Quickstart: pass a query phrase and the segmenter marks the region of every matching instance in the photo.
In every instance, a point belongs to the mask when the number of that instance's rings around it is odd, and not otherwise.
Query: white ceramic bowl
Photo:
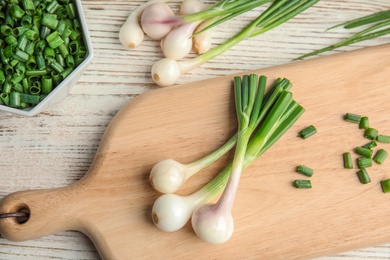
[[[77,82],[81,76],[84,71],[90,63],[93,57],[93,51],[92,44],[88,30],[83,10],[81,3],[81,0],[75,0],[75,4],[77,9],[77,13],[82,29],[83,36],[86,49],[87,53],[85,58],[82,63],[81,63],[57,86],[38,104],[36,106],[25,109],[19,109],[0,105],[0,111],[4,111],[9,112],[20,115],[29,116],[33,116],[41,112],[50,106],[54,105],[60,101],[65,98],[72,88]]]

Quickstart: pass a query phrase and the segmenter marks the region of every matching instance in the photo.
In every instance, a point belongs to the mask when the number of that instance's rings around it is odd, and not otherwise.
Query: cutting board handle
[[[27,211],[29,215],[27,220],[23,222],[19,221],[15,217],[0,219],[0,234],[5,238],[12,241],[21,241],[33,239],[43,236],[67,230],[73,230],[77,228],[77,209],[82,209],[80,200],[76,199],[78,191],[74,184],[70,186],[62,188],[42,190],[35,190],[16,192],[8,195],[0,202],[0,214],[16,212]],[[80,207],[74,206],[79,205]]]

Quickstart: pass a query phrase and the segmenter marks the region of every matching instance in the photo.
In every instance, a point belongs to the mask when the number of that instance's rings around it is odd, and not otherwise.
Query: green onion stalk
[[[346,46],[354,44],[360,42],[380,37],[386,35],[390,34],[390,10],[386,11],[383,11],[349,21],[333,26],[327,30],[341,26],[347,29],[355,28],[361,26],[366,25],[370,25],[369,27],[341,41],[323,48],[316,50],[306,54],[300,56],[296,59],[298,60],[317,55],[325,52],[330,51]]]
[[[187,196],[181,196],[174,194],[165,194],[161,196],[155,201],[152,211],[152,217],[153,221],[158,228],[164,231],[171,232],[176,231],[183,227],[193,215],[195,209],[209,202],[224,190],[234,169],[239,172],[247,167],[259,157],[275,143],[298,119],[305,110],[296,102],[292,98],[292,94],[279,86],[271,88],[262,99],[259,93],[255,98],[251,96],[256,92],[248,89],[254,88],[244,87],[244,91],[240,91],[236,88],[236,98],[242,102],[238,101],[239,114],[238,118],[240,123],[237,139],[237,146],[233,162],[229,165],[218,175],[213,180],[197,191]],[[215,240],[198,234],[203,239],[212,243],[218,243],[226,241],[230,236]],[[262,112],[261,107],[261,103],[267,104],[272,108],[266,113]],[[241,106],[244,104],[253,104],[252,111],[249,118],[248,115],[247,106]],[[254,134],[250,134],[257,120],[261,122]],[[229,203],[232,203],[234,196],[229,191]],[[237,183],[233,183],[232,190],[234,191]],[[240,174],[236,174],[235,179],[239,179]],[[240,83],[235,78],[236,85]],[[248,141],[248,136],[252,136],[249,142]],[[199,227],[198,223],[192,226]],[[246,111],[242,115],[240,111]]]
[[[227,41],[192,59],[183,61],[179,61],[169,58],[162,59],[156,62],[152,68],[151,72],[153,80],[160,86],[169,86],[175,84],[181,75],[190,71],[225,52],[244,40],[264,33],[278,26],[299,14],[319,1],[320,0],[276,0],[258,17],[245,28]]]

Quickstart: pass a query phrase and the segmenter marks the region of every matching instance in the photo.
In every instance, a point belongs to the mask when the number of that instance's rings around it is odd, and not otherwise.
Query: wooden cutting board
[[[390,135],[390,44],[253,71],[267,76],[270,82],[279,77],[287,77],[294,85],[292,91],[296,100],[307,110],[291,129],[268,151],[245,171],[242,177],[233,212],[236,226],[234,235],[228,243],[221,245],[210,245],[197,238],[189,224],[179,231],[168,234],[157,229],[151,221],[151,208],[155,199],[159,196],[148,184],[148,175],[152,165],[163,159],[173,158],[184,163],[190,162],[214,150],[226,141],[235,132],[236,124],[231,82],[232,76],[223,77],[151,91],[137,98],[120,110],[107,129],[93,163],[84,178],[70,186],[56,189],[24,191],[10,194],[0,202],[0,214],[28,208],[31,213],[29,220],[22,224],[11,218],[0,220],[1,236],[14,241],[28,240],[66,230],[75,230],[85,233],[94,243],[103,259],[257,259],[300,259],[311,258],[357,248],[390,242],[390,194],[383,193],[379,184],[382,179],[390,178],[390,158],[382,165],[375,165],[368,169],[372,182],[365,185],[359,183],[355,169],[343,169],[341,154],[367,142],[357,125],[343,121],[343,114],[350,112],[368,116],[372,126],[384,134]],[[188,181],[179,193],[188,194],[196,190],[218,173],[233,157],[229,154]],[[300,163],[315,169],[311,178],[313,186],[311,190],[297,190],[292,185],[293,180],[306,178],[294,171]],[[318,129],[318,133],[305,141],[296,136],[298,131],[312,124]],[[378,147],[390,150],[390,144],[382,144]]]

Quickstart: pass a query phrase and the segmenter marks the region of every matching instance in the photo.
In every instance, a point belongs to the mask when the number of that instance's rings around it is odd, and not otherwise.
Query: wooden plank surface
[[[119,109],[134,97],[155,88],[148,73],[152,64],[161,56],[157,43],[148,40],[140,49],[130,52],[121,48],[117,39],[117,33],[126,16],[139,2],[108,1],[83,1],[86,14],[95,49],[95,58],[93,63],[67,98],[57,106],[33,118],[25,118],[7,114],[2,114],[0,143],[2,154],[0,161],[1,170],[0,191],[1,196],[20,190],[66,186],[81,178],[89,168],[105,128]],[[260,38],[246,41],[227,53],[185,76],[180,83],[184,83],[259,68],[268,67],[289,62],[298,55],[339,40],[347,34],[344,30],[337,30],[324,33],[324,29],[336,23],[388,7],[388,1],[321,1],[318,5],[305,12],[305,16],[299,17]],[[18,259],[22,256],[28,259],[100,259],[90,241],[84,235],[74,232],[64,232],[52,236],[20,243],[11,242],[1,239],[0,255],[2,259]],[[388,258],[390,254],[388,244],[327,257],[325,259],[357,258]],[[383,38],[342,49],[338,52],[389,42],[388,36]],[[221,41],[230,35],[231,31],[228,26],[218,29],[215,42]],[[245,24],[246,20],[237,20],[237,28]]]

